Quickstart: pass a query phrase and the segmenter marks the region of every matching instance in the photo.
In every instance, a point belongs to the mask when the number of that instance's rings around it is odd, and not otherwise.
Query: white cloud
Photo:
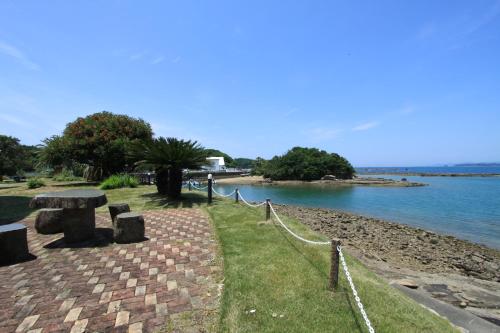
[[[159,56],[155,58],[151,61],[151,64],[155,65],[160,63],[164,61],[166,59],[162,56]]]
[[[140,60],[141,59],[148,54],[148,51],[141,51],[143,52],[136,53],[129,56],[129,60],[132,61]]]
[[[172,63],[179,63],[181,61],[181,57],[179,56],[175,57],[173,60],[172,58]]]
[[[374,122],[370,122],[364,123],[354,127],[352,130],[355,131],[362,131],[370,129],[375,127],[379,125],[380,123],[375,121]]]
[[[11,57],[15,59],[29,69],[34,70],[38,70],[40,69],[39,65],[30,60],[24,53],[14,46],[4,42],[0,41],[0,53]]]

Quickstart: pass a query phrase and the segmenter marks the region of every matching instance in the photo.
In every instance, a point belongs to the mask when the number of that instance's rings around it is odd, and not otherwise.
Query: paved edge
[[[404,286],[394,283],[390,285],[399,290],[423,306],[435,312],[450,321],[454,325],[466,330],[464,332],[485,333],[500,333],[500,327],[493,324],[467,311],[442,302],[433,298],[418,290],[410,289]]]

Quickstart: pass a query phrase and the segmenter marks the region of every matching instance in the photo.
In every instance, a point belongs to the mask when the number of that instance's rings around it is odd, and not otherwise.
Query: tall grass
[[[128,187],[133,188],[137,187],[139,183],[136,177],[124,174],[120,174],[122,175],[113,175],[108,178],[101,183],[100,188],[105,190],[112,189],[123,188]]]
[[[44,181],[39,178],[30,178],[27,183],[27,186],[29,189],[33,189],[41,187],[46,185],[45,184]]]

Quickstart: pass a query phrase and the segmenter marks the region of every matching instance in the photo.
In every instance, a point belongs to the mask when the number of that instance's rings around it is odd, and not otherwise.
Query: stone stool
[[[125,212],[127,213],[122,213],[116,216],[113,225],[113,229],[115,242],[120,243],[125,243],[136,242],[144,240],[145,230],[144,219],[142,215],[138,213],[130,212]]]
[[[27,229],[25,225],[18,223],[14,223],[0,226],[0,265],[18,262],[27,259],[29,255],[27,240]]]
[[[44,208],[39,210],[35,223],[35,228],[38,233],[47,235],[50,234],[54,234],[63,232],[63,208]]]
[[[114,223],[116,216],[122,213],[130,212],[130,209],[128,204],[124,203],[117,203],[113,204],[108,204],[108,207],[111,218],[114,227]]]

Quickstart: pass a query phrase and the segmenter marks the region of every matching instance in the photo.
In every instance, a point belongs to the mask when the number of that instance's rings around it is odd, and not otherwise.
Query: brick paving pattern
[[[209,220],[199,209],[174,209],[143,212],[148,240],[131,244],[98,243],[76,248],[67,247],[60,240],[62,235],[38,235],[34,229],[32,218],[22,221],[28,228],[28,239],[30,251],[37,259],[14,265],[0,267],[0,332],[146,332],[153,332],[165,326],[168,319],[181,313],[202,308],[214,302],[216,285],[212,273],[218,269],[215,263],[215,244]],[[96,219],[97,228],[112,228],[109,215],[97,214]],[[105,229],[98,229],[103,234]]]

